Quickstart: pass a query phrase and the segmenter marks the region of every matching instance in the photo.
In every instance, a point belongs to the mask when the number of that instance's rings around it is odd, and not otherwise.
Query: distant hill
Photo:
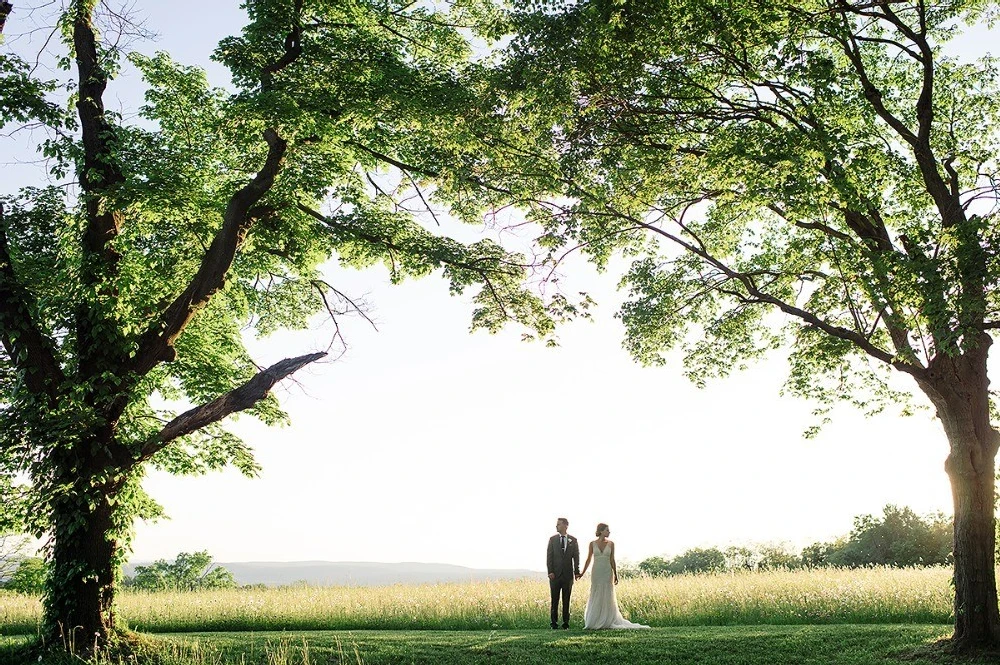
[[[393,563],[305,561],[301,562],[220,562],[216,564],[229,570],[239,584],[263,584],[271,586],[287,585],[299,582],[320,586],[380,586],[396,584],[425,584],[455,582],[519,579],[546,579],[546,573],[523,569],[478,569],[446,564],[406,562]],[[134,575],[135,566],[145,562],[125,565],[123,571],[126,576]]]

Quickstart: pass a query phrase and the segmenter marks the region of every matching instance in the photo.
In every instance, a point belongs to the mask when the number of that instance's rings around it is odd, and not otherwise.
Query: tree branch
[[[279,136],[276,130],[269,128],[263,134],[269,149],[264,166],[250,182],[231,197],[224,214],[222,227],[205,253],[198,271],[188,286],[165,310],[157,323],[143,334],[131,368],[139,375],[144,375],[161,362],[172,360],[177,356],[172,344],[194,316],[222,286],[237,252],[250,228],[257,219],[253,206],[272,188],[287,148],[287,142]],[[283,55],[275,62],[263,67],[261,71],[262,88],[268,88],[273,75],[291,64],[301,55],[301,16],[304,0],[295,0],[294,9],[296,14],[292,29],[286,36]],[[117,409],[123,409],[125,404],[118,404]]]
[[[157,436],[143,445],[136,463],[144,462],[172,441],[208,425],[217,422],[230,415],[250,408],[263,399],[275,384],[307,365],[327,355],[324,351],[283,360],[258,373],[246,383],[203,405],[191,409],[173,419],[159,432]]]
[[[260,76],[263,89],[268,89],[271,85],[273,75],[293,63],[302,53],[301,37],[302,33],[301,16],[303,0],[296,0],[294,9],[296,15],[293,27],[286,36],[284,43],[284,52],[278,60],[263,67]]]
[[[815,314],[784,301],[761,290],[754,280],[752,275],[735,270],[700,246],[691,243],[661,228],[632,216],[617,212],[631,222],[676,244],[688,252],[700,257],[719,271],[733,280],[738,281],[757,302],[773,306],[832,336],[852,343],[870,356],[892,366],[900,371],[913,375],[922,375],[925,370],[920,366],[903,361],[887,351],[876,346],[865,336],[855,331],[825,321]]]
[[[915,148],[918,144],[918,138],[908,127],[884,105],[882,91],[877,88],[868,75],[868,70],[864,63],[857,40],[848,22],[846,13],[852,9],[847,2],[841,0],[840,4],[846,10],[843,15],[843,28],[846,36],[829,35],[834,39],[839,42],[859,79],[861,83],[864,95],[877,114],[881,118],[907,143]]]
[[[82,145],[82,165],[78,170],[85,221],[81,245],[80,281],[93,297],[79,299],[75,312],[77,372],[81,379],[90,383],[86,401],[95,407],[116,390],[117,370],[124,358],[123,332],[106,305],[117,297],[117,278],[120,256],[113,244],[124,222],[124,215],[109,196],[125,180],[118,162],[117,130],[106,118],[103,97],[108,81],[108,74],[102,64],[92,19],[96,0],[75,0],[71,6],[73,22],[73,45],[78,70],[79,90],[76,106],[80,122]],[[106,421],[110,429],[117,420],[117,413]]]
[[[0,34],[2,34],[5,24],[7,18],[13,9],[13,5],[11,3],[4,1],[0,1]]]
[[[301,211],[309,215],[333,231],[345,234],[360,240],[384,247],[388,250],[411,256],[423,256],[437,267],[446,265],[457,269],[466,270],[479,274],[485,282],[489,283],[491,276],[495,271],[490,269],[490,263],[477,259],[470,260],[462,256],[459,248],[464,249],[464,245],[448,238],[449,242],[454,243],[451,247],[443,248],[439,254],[431,254],[421,245],[408,246],[404,244],[395,242],[388,238],[379,237],[354,228],[339,224],[325,215],[299,202],[297,207]],[[519,269],[529,267],[511,262],[507,264]]]
[[[927,142],[930,136],[933,117],[934,53],[925,36],[925,11],[922,5],[918,8],[921,27],[919,34],[911,29],[894,11],[889,3],[884,3],[882,8],[890,23],[895,27],[907,38],[916,45],[920,53],[918,60],[922,66],[922,75],[921,90],[917,103],[916,110],[918,121],[918,135],[922,142]]]
[[[92,3],[76,0],[73,36],[79,80],[79,96],[76,106],[80,117],[83,148],[83,167],[79,173],[87,217],[87,227],[84,234],[84,250],[94,258],[98,258],[112,270],[120,257],[109,243],[119,234],[123,214],[107,204],[105,193],[125,180],[112,152],[111,143],[114,139],[114,128],[105,117],[103,96],[108,80],[107,73],[102,66],[98,55],[96,38],[91,19]],[[92,269],[86,271],[85,278],[98,278]]]
[[[159,319],[142,336],[131,369],[142,377],[160,362],[172,360],[177,356],[172,345],[200,308],[206,305],[214,294],[223,286],[226,275],[246,234],[256,219],[251,208],[272,188],[288,144],[271,128],[263,133],[269,149],[263,168],[251,181],[232,196],[224,214],[222,226],[206,252],[196,274],[185,290],[168,306]]]
[[[877,3],[886,13],[873,15],[878,19],[886,21],[914,43],[920,52],[920,62],[922,66],[920,94],[916,104],[917,132],[912,131],[884,105],[882,91],[871,81],[858,44],[859,37],[853,33],[847,19],[846,13],[860,13],[845,0],[837,0],[842,12],[844,35],[830,35],[843,49],[860,81],[865,97],[875,111],[911,148],[926,188],[935,203],[945,227],[951,227],[966,221],[959,197],[953,195],[938,169],[930,139],[933,122],[933,92],[934,74],[933,51],[927,41],[923,29],[917,34],[891,9],[889,1]],[[922,13],[920,17],[922,26],[925,20]]]
[[[28,388],[37,395],[46,395],[51,402],[55,400],[59,385],[65,378],[57,360],[53,341],[40,330],[34,321],[31,313],[34,308],[31,295],[17,278],[10,254],[3,206],[0,202],[0,341],[11,361],[20,371]]]
[[[423,167],[405,163],[390,156],[382,153],[356,141],[348,141],[347,143],[367,153],[378,160],[397,168],[406,173],[414,173],[430,177],[440,177],[441,173],[437,171]],[[466,178],[464,181],[487,190],[509,195],[515,195],[510,189],[488,184],[477,178]]]

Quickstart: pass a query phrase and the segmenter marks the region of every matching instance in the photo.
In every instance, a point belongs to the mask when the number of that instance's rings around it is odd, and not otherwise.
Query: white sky
[[[572,275],[571,288],[590,290],[600,305],[594,319],[565,326],[558,349],[522,343],[515,329],[496,336],[468,332],[472,308],[467,299],[450,297],[438,276],[393,287],[384,270],[346,271],[330,265],[328,280],[346,293],[364,296],[373,306],[378,332],[359,319],[345,326],[350,349],[344,358],[306,369],[277,392],[293,423],[273,430],[244,417],[232,426],[255,447],[264,472],[252,481],[232,470],[195,479],[152,473],[145,485],[173,519],[139,526],[132,560],[172,558],[180,551],[208,550],[219,561],[303,560],[440,562],[479,567],[543,569],[543,547],[558,515],[570,518],[570,532],[586,540],[599,520],[609,523],[623,560],[676,554],[690,547],[784,540],[796,547],[849,532],[854,515],[880,512],[885,503],[907,505],[919,512],[950,511],[950,492],[943,466],[948,444],[929,410],[908,419],[889,413],[870,419],[843,408],[816,440],[800,436],[811,421],[811,404],[778,396],[786,371],[779,357],[700,391],[681,376],[679,360],[657,369],[637,367],[621,348],[622,328],[612,317],[617,300],[614,274],[598,279],[586,265]],[[235,2],[139,1],[137,7],[161,40],[140,50],[168,50],[178,61],[206,66],[214,83],[226,84],[225,72],[206,59],[219,39],[240,29],[242,15]],[[252,345],[261,364],[327,346],[329,325],[306,332],[282,334]],[[136,79],[112,82],[108,98],[136,99]],[[6,31],[18,33],[17,6]],[[965,45],[987,43],[984,33]]]

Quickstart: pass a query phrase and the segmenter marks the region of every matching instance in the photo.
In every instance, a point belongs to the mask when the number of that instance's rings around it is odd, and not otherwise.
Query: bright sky
[[[849,532],[854,515],[879,512],[886,503],[909,506],[920,513],[951,510],[950,490],[943,468],[948,443],[929,410],[908,419],[891,412],[869,420],[845,407],[814,441],[801,435],[811,423],[811,404],[778,396],[786,371],[780,356],[700,391],[681,376],[679,360],[657,369],[637,367],[621,348],[622,326],[612,318],[617,300],[614,274],[598,279],[586,265],[571,275],[571,288],[589,289],[600,305],[592,322],[577,322],[562,329],[558,349],[523,343],[514,329],[496,336],[468,332],[472,308],[467,298],[450,298],[444,281],[436,277],[393,287],[384,270],[346,271],[330,265],[328,279],[341,290],[371,302],[378,332],[359,319],[347,322],[348,353],[337,361],[312,366],[277,392],[293,424],[273,430],[244,417],[232,426],[256,448],[262,477],[248,480],[233,470],[194,479],[151,473],[145,487],[163,504],[172,519],[138,526],[133,561],[172,558],[180,551],[208,550],[218,561],[409,561],[449,563],[477,567],[544,569],[543,548],[558,515],[570,518],[570,532],[587,541],[598,521],[609,522],[621,558],[636,561],[652,555],[675,555],[690,547],[784,540],[796,547]],[[240,29],[242,14],[236,2],[140,1],[135,3],[161,41],[140,50],[167,50],[178,61],[206,66],[214,83],[225,85],[225,72],[206,59],[219,39]],[[326,347],[331,328],[318,325],[313,331],[279,335],[252,345],[260,364]],[[135,77],[111,83],[110,96],[136,99]],[[6,32],[18,33],[17,2]],[[987,44],[984,34],[966,44]]]

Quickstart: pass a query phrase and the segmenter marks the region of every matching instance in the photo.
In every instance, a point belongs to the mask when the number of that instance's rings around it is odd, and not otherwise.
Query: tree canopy
[[[114,573],[128,551],[134,518],[155,516],[160,508],[142,491],[141,480],[148,466],[191,475],[231,465],[252,476],[258,469],[250,447],[223,427],[222,419],[241,410],[270,424],[287,418],[269,391],[277,382],[327,354],[320,350],[260,368],[246,349],[243,335],[306,327],[319,313],[332,319],[334,344],[339,340],[338,319],[358,310],[352,297],[326,280],[321,266],[332,258],[347,266],[386,265],[393,281],[440,272],[456,294],[475,288],[473,325],[493,330],[512,320],[543,336],[552,332],[552,311],[524,285],[529,262],[489,239],[466,245],[444,236],[428,216],[441,207],[460,220],[478,222],[489,197],[471,170],[482,154],[465,119],[483,72],[473,60],[470,40],[496,11],[489,3],[461,2],[443,10],[403,1],[253,0],[244,4],[249,20],[242,32],[222,41],[212,56],[232,72],[232,89],[211,87],[203,70],[176,62],[166,53],[144,54],[115,39],[116,28],[129,30],[128,8],[90,0],[74,0],[53,14],[52,58],[59,66],[50,80],[13,48],[0,50],[0,123],[7,131],[30,126],[49,168],[46,180],[0,195],[0,470],[5,478],[29,478],[29,484],[5,483],[10,492],[24,495],[29,527],[50,537],[45,633],[57,644],[61,625],[105,638],[113,632]],[[125,67],[138,71],[147,86],[138,117],[111,111],[103,99]],[[15,30],[20,9],[44,11],[26,2],[23,7],[2,4],[5,31]]]
[[[890,403],[908,411],[911,392],[889,381],[893,373],[909,378],[936,410],[948,440],[948,473],[955,491],[956,647],[1000,643],[1000,622],[995,591],[993,497],[998,433],[993,423],[986,363],[994,329],[999,326],[997,188],[1000,77],[992,57],[971,62],[949,54],[948,46],[967,26],[989,21],[998,5],[976,0],[936,3],[901,0],[751,0],[691,2],[590,0],[534,3],[515,15],[516,33],[496,79],[494,109],[519,129],[522,173],[537,173],[532,218],[545,228],[541,241],[557,263],[567,252],[582,251],[603,267],[615,253],[631,259],[621,284],[629,295],[619,315],[626,328],[625,346],[640,363],[661,364],[671,349],[682,350],[687,374],[697,383],[728,374],[782,346],[790,350],[786,391],[816,401],[821,419],[838,400],[874,414]]]

